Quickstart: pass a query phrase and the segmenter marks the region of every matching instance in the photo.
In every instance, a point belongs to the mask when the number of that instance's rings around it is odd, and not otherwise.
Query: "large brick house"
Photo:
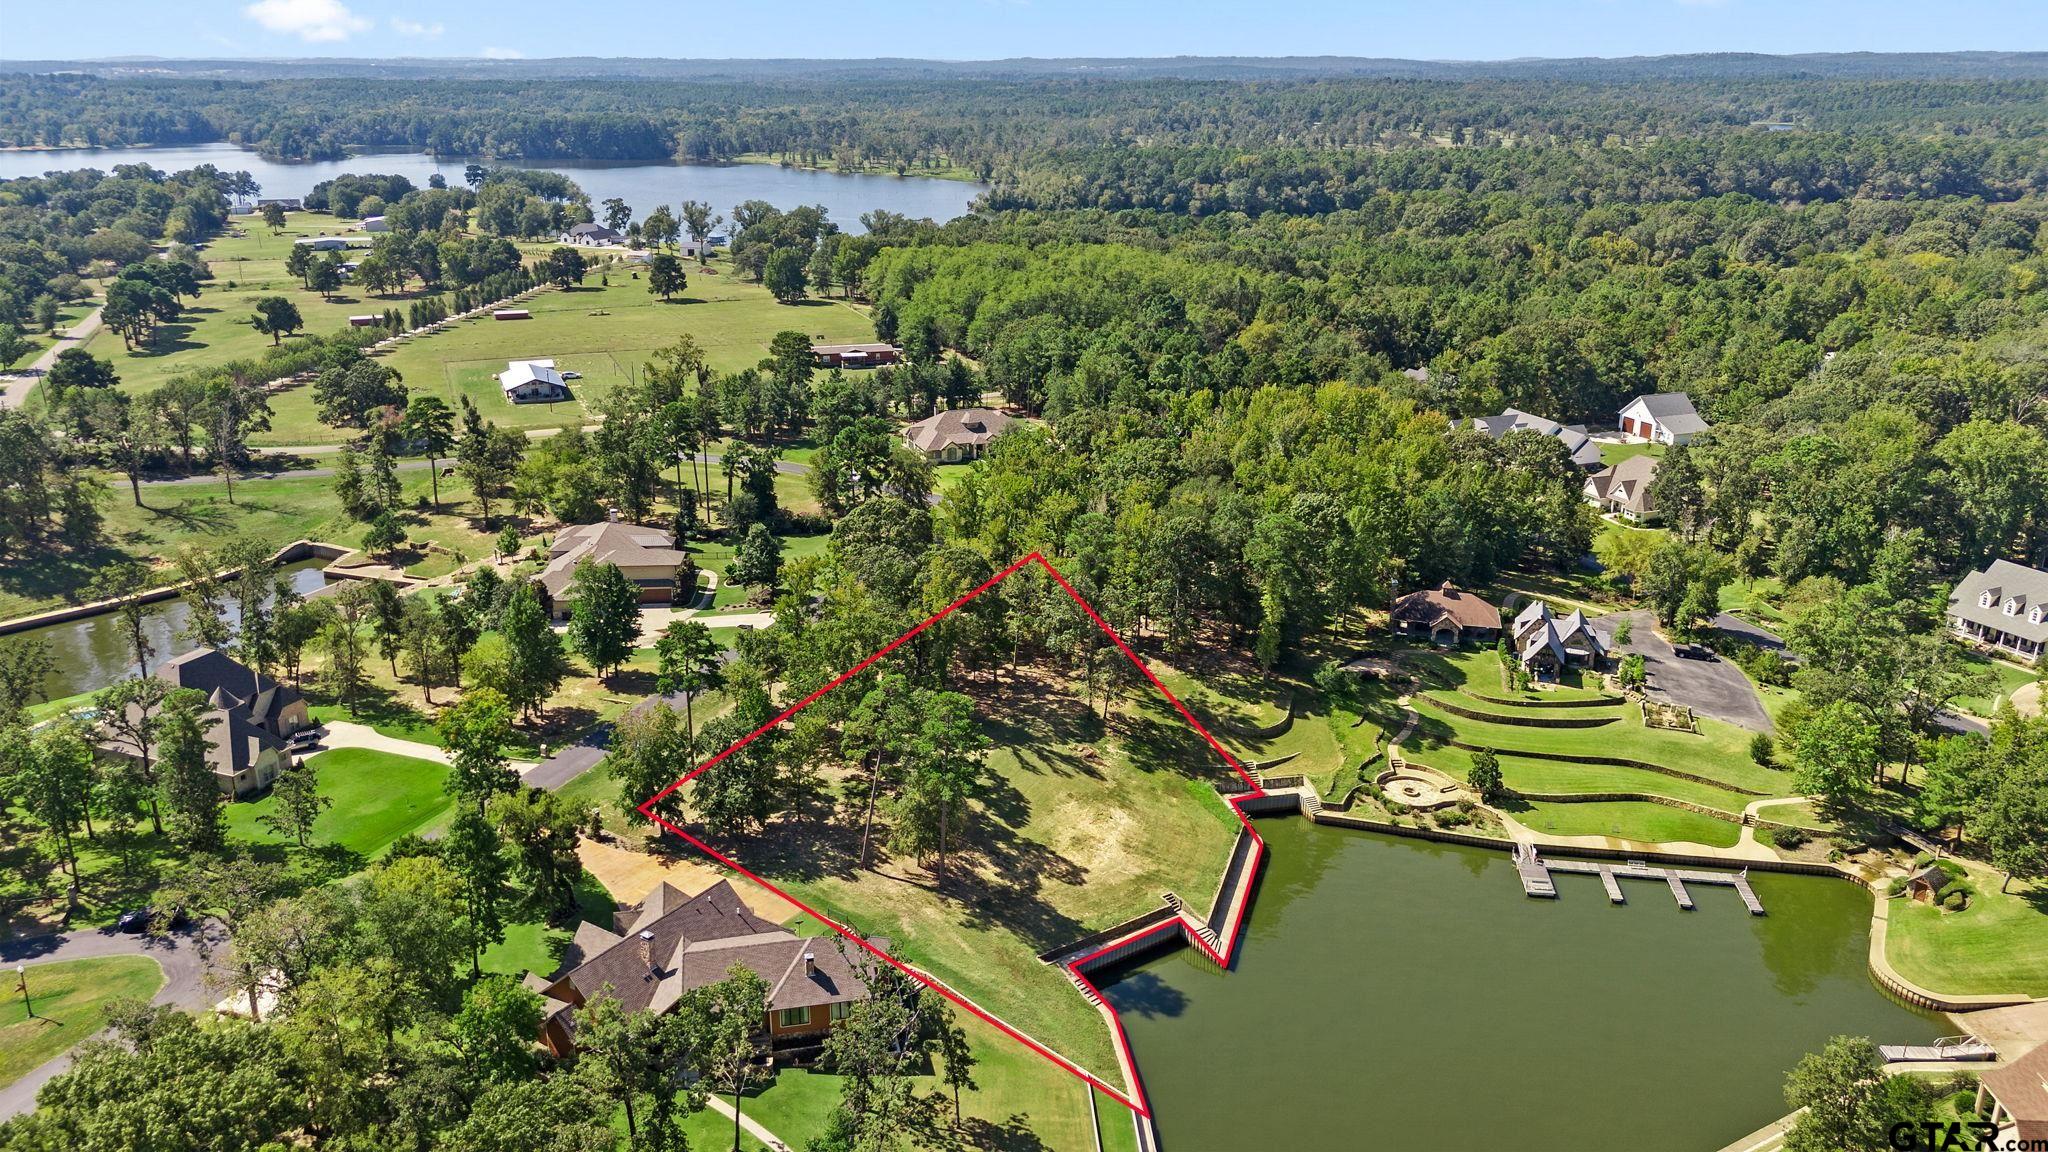
[[[2003,560],[1994,560],[1987,568],[1967,574],[1952,592],[1945,615],[1955,636],[1989,649],[1999,655],[2028,664],[2039,664],[2048,645],[2048,572]]]
[[[568,527],[558,533],[551,544],[549,562],[537,578],[554,619],[567,619],[573,600],[572,588],[575,568],[584,561],[617,565],[639,588],[642,604],[669,604],[681,600],[685,607],[695,593],[695,587],[677,592],[677,570],[691,559],[687,552],[676,548],[672,535],[657,529],[612,520]]]
[[[828,1033],[869,991],[855,963],[860,946],[840,936],[802,937],[749,911],[729,882],[721,880],[693,898],[662,882],[639,905],[619,908],[610,929],[586,921],[579,926],[556,974],[549,979],[530,972],[523,982],[545,999],[541,1043],[559,1058],[575,1053],[576,1009],[602,994],[612,995],[628,1011],[668,1012],[689,992],[726,979],[735,964],[751,970],[769,985],[756,1041],[779,1061],[799,1062],[814,1055]],[[870,944],[886,951],[887,940],[869,939]]]

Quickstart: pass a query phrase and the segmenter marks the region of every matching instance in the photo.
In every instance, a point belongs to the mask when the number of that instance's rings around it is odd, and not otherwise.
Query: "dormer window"
[[[1979,596],[1978,606],[1981,608],[1988,608],[1992,607],[1995,599],[1994,593],[1987,591]]]
[[[2032,624],[2040,624],[2044,622],[2044,617],[2048,617],[2048,610],[2037,604],[2029,611],[2028,618],[2028,622]]]
[[[2004,602],[2003,609],[2003,614],[2007,616],[2018,616],[2022,604],[2018,598],[2009,598]]]

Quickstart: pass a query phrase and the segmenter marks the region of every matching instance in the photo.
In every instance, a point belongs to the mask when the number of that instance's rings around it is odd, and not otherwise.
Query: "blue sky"
[[[554,0],[465,0],[406,4],[387,0],[86,0],[82,5],[0,0],[0,58],[85,58],[105,56],[601,56],[858,58],[882,55],[956,59],[1032,56],[1294,55],[1331,54],[1446,59],[1728,51],[1768,52],[2048,48],[2048,10],[2041,0],[1425,0],[1031,0],[608,0],[570,5]]]

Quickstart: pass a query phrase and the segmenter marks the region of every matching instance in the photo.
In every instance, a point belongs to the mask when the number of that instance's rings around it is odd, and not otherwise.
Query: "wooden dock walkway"
[[[1515,861],[1525,894],[1555,899],[1557,892],[1551,872],[1599,876],[1611,902],[1618,905],[1626,903],[1619,879],[1634,879],[1665,882],[1679,908],[1690,911],[1697,907],[1686,884],[1703,884],[1733,887],[1752,916],[1765,914],[1764,906],[1749,883],[1746,870],[1739,873],[1714,872],[1656,867],[1643,860],[1629,860],[1623,865],[1581,860],[1551,860],[1542,858],[1533,848],[1516,851]]]
[[[1879,1045],[1881,1055],[1886,1063],[1919,1062],[1992,1061],[1998,1060],[1997,1048],[1971,1035],[1943,1037],[1931,1045]]]

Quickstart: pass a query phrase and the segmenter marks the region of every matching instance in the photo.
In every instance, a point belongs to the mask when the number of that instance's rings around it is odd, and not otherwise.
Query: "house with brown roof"
[[[1999,1127],[1994,1139],[1983,1147],[2048,1147],[2048,1044],[2043,1044],[2009,1065],[1984,1070],[1979,1077],[1977,1109]]]
[[[307,705],[297,689],[278,682],[211,648],[201,648],[161,662],[151,674],[175,687],[204,693],[208,703],[200,721],[206,729],[207,759],[223,792],[235,800],[267,788],[290,758],[289,737],[310,723]],[[139,761],[145,752],[117,736],[100,743],[101,752]]]
[[[1013,421],[1008,415],[998,410],[977,407],[947,410],[908,425],[904,432],[905,439],[934,463],[951,463],[971,460],[981,456],[989,441],[1009,427]]]
[[[802,937],[751,912],[728,881],[721,880],[693,898],[663,881],[639,905],[618,908],[611,929],[587,922],[580,924],[557,972],[549,979],[530,972],[523,982],[545,999],[541,1043],[559,1058],[575,1052],[576,1009],[602,994],[615,997],[626,1011],[668,1012],[691,991],[725,980],[735,964],[754,972],[769,986],[756,1041],[779,1061],[800,1062],[814,1056],[825,1037],[869,991],[856,963],[862,948],[842,936]],[[867,943],[886,951],[888,941],[870,938]]]
[[[1390,627],[1397,632],[1426,637],[1433,642],[1454,645],[1464,642],[1491,643],[1499,636],[1502,616],[1498,608],[1467,590],[1460,589],[1447,579],[1438,588],[1413,591],[1396,600],[1390,611]]]
[[[1616,515],[1633,522],[1649,522],[1658,516],[1651,494],[1659,463],[1658,458],[1644,454],[1629,457],[1600,470],[1588,478],[1583,489],[1585,498],[1604,513]]]
[[[567,619],[573,600],[573,582],[576,566],[585,561],[614,564],[641,588],[640,603],[668,604],[677,600],[677,570],[689,560],[688,552],[675,547],[672,535],[657,529],[612,520],[566,528],[556,535],[550,547],[550,561],[537,578],[551,615],[556,619]],[[684,589],[682,599],[687,603],[696,589]]]

